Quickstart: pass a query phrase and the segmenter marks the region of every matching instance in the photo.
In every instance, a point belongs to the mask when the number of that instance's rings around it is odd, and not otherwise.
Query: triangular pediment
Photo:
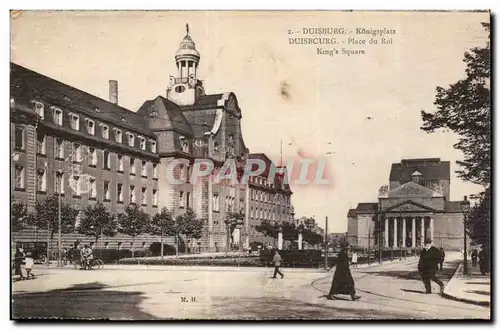
[[[390,207],[383,212],[387,212],[417,212],[421,212],[436,211],[436,210],[428,206],[415,202],[411,200],[408,200]]]
[[[395,197],[443,197],[443,195],[437,192],[422,186],[414,182],[410,181],[388,192],[388,198]]]

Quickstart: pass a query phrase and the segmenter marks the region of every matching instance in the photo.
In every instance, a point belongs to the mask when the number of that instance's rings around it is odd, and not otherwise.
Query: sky
[[[108,99],[108,80],[119,81],[119,104],[135,112],[145,101],[164,94],[170,77],[176,73],[174,55],[186,32],[185,25],[189,22],[190,34],[201,56],[198,78],[203,80],[207,94],[235,92],[242,112],[242,127],[245,144],[253,152],[262,152],[278,162],[282,142],[284,160],[300,155],[326,159],[333,184],[327,187],[314,185],[292,185],[292,201],[297,217],[314,216],[322,227],[325,217],[329,218],[329,232],[347,232],[347,211],[361,202],[376,202],[379,187],[388,183],[390,165],[406,158],[422,158],[437,157],[451,162],[451,200],[461,200],[463,196],[481,191],[482,187],[461,181],[454,172],[460,168],[454,162],[463,159],[463,154],[452,147],[458,137],[451,132],[424,133],[421,129],[421,110],[433,112],[436,85],[446,87],[464,77],[463,54],[468,48],[485,45],[487,36],[480,23],[489,20],[489,14],[476,12],[235,12],[227,11],[116,12],[22,12],[11,19],[11,61],[102,98]],[[365,49],[365,55],[333,56],[318,55],[315,45],[289,44],[289,32],[315,27],[391,29],[396,31],[389,45],[339,45],[335,48]],[[339,40],[347,41],[347,36],[337,36]],[[368,40],[367,35],[358,38]]]

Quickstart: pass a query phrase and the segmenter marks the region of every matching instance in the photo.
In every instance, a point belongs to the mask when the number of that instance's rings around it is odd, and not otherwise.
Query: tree
[[[256,226],[256,230],[259,232],[263,233],[266,236],[271,237],[276,239],[278,236],[278,227],[272,224],[267,220],[263,220],[260,225]]]
[[[27,221],[28,214],[27,209],[27,207],[25,203],[13,200],[11,206],[11,232],[17,232],[21,231],[24,227]]]
[[[320,244],[322,242],[323,242],[323,236],[307,228],[305,228],[303,232],[303,240],[313,246]]]
[[[480,194],[476,197],[479,199],[478,203],[471,208],[469,215],[469,220],[473,220],[467,222],[467,228],[468,234],[474,243],[489,246],[490,236],[490,220],[491,216],[490,209],[490,200],[491,196],[489,187],[486,191]]]
[[[171,236],[175,236],[175,221],[174,221],[171,213],[168,209],[163,207],[160,212],[155,214],[151,221],[149,225],[149,230],[152,234],[156,235],[160,235],[161,242],[161,246],[160,250],[161,258],[163,258],[164,254],[164,248],[163,239],[164,235]]]
[[[95,243],[97,246],[97,241],[102,235],[109,236],[116,236],[117,224],[114,218],[107,209],[100,201],[94,205],[90,205],[86,207],[83,211],[83,216],[81,220],[77,229],[78,233],[95,238]]]
[[[175,230],[177,251],[178,249],[178,244],[181,234],[185,235],[187,240],[190,238],[200,239],[202,235],[203,221],[197,218],[197,216],[193,209],[187,207],[185,213],[181,214],[176,217],[176,223]]]
[[[476,47],[465,53],[463,60],[466,64],[466,77],[451,85],[447,89],[437,86],[436,91],[435,105],[438,110],[434,113],[421,112],[423,123],[421,129],[429,133],[442,128],[453,131],[459,135],[459,141],[453,147],[464,152],[464,160],[456,162],[463,168],[457,172],[460,177],[466,181],[482,185],[486,187],[490,187],[491,153],[491,140],[490,77],[491,73],[490,60],[491,53],[489,40],[484,47]],[[489,35],[490,23],[481,23]]]
[[[125,212],[118,215],[118,225],[119,223],[118,231],[122,233],[132,237],[132,257],[134,257],[134,247],[135,237],[142,234],[148,230],[148,225],[150,222],[150,216],[145,212],[136,204],[130,204],[125,208]]]
[[[58,210],[58,195],[52,195],[47,197],[44,201],[36,203],[34,214],[30,214],[28,217],[28,224],[36,226],[42,229],[48,230],[50,237],[50,245],[52,248],[53,237],[55,233],[59,231]],[[79,211],[61,201],[61,233],[69,233],[74,232],[76,220]]]

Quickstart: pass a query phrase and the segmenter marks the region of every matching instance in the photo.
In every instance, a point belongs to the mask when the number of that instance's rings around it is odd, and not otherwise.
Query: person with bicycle
[[[88,245],[85,245],[83,249],[82,250],[82,260],[83,268],[86,269],[91,269],[91,264],[94,258],[93,251]]]

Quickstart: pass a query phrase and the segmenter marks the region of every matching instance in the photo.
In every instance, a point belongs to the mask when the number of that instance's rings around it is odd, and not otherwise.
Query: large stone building
[[[365,247],[378,245],[378,232],[380,231],[384,248],[396,248],[401,247],[414,248],[423,246],[424,239],[428,237],[432,239],[435,245],[449,249],[461,249],[463,245],[463,216],[460,206],[460,201],[450,201],[450,163],[436,158],[426,159],[404,159],[399,163],[392,164],[389,180],[389,185],[381,188],[379,192],[378,202],[368,203],[359,203],[356,209],[350,209],[347,215],[348,227],[348,240],[351,245]],[[380,227],[377,226],[379,215],[381,219]]]
[[[264,175],[254,178],[247,184],[216,183],[208,177],[193,183],[189,179],[194,161],[201,158],[211,159],[219,169],[227,159],[234,159],[241,173],[242,165],[249,156],[249,151],[244,142],[241,129],[242,112],[234,93],[206,94],[202,82],[197,76],[200,56],[188,32],[175,55],[177,74],[171,77],[166,94],[147,101],[135,112],[118,106],[118,82],[110,80],[110,98],[109,102],[11,62],[11,174],[14,199],[26,202],[29,211],[33,211],[36,203],[57,192],[61,193],[63,202],[80,209],[100,201],[114,214],[122,213],[126,206],[133,203],[138,204],[152,216],[165,206],[177,217],[190,206],[205,223],[202,238],[188,243],[200,250],[224,249],[229,241],[245,248],[256,234],[254,228],[258,222],[267,219],[286,221],[293,219],[290,188],[279,180],[268,184]],[[131,248],[132,241],[130,237],[119,235],[113,237],[103,237],[100,241],[103,246],[111,248]],[[15,235],[15,240],[28,241],[45,239],[45,232],[34,228],[29,228]],[[230,212],[241,212],[245,220],[229,236],[227,222]],[[135,239],[134,248],[147,247],[152,242],[159,241],[158,237],[145,234]],[[186,179],[184,184],[173,184],[168,177],[169,165],[182,159],[186,164],[175,166],[175,178]],[[64,235],[64,244],[70,244],[77,238],[92,240],[75,234]]]

